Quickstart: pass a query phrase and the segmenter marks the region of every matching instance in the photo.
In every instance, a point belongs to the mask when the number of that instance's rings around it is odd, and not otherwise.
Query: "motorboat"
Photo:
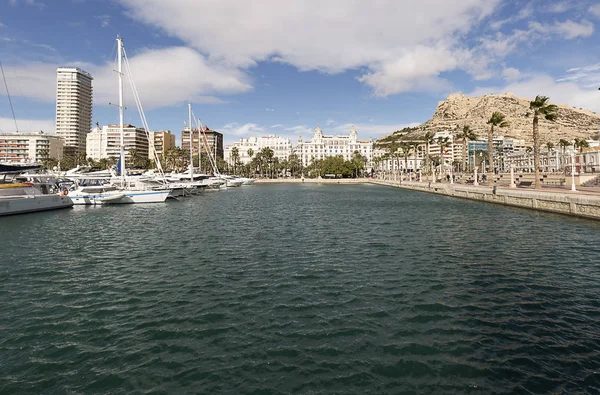
[[[165,201],[169,195],[171,189],[159,190],[124,189],[110,184],[84,185],[75,182],[67,191],[69,196],[75,205],[121,204],[144,203],[161,203]]]
[[[252,185],[255,181],[255,179],[253,178],[239,177],[240,180],[242,180],[242,185]]]
[[[0,184],[0,216],[26,213],[59,209],[72,207],[74,203],[68,196],[52,193],[44,194],[31,183],[8,183],[6,184]]]

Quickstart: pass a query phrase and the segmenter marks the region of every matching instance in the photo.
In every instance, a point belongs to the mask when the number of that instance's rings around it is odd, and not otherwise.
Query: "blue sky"
[[[187,101],[192,101],[195,113],[209,127],[224,132],[226,143],[254,135],[276,134],[293,138],[310,136],[318,123],[327,134],[346,133],[355,124],[361,138],[377,138],[404,126],[424,122],[432,115],[438,102],[454,91],[477,95],[507,92],[531,98],[538,94],[548,95],[553,102],[600,111],[600,1],[590,0],[550,1],[450,0],[288,0],[260,0],[253,2],[233,0],[0,0],[0,60],[4,67],[21,132],[39,129],[53,133],[56,66],[78,66],[94,75],[94,122],[105,124],[117,122],[117,109],[107,104],[117,99],[114,59],[116,34],[122,35],[151,130],[169,129],[179,134],[187,115]],[[14,124],[3,86],[0,90],[0,130],[14,133]],[[126,121],[140,126],[135,105],[127,93]]]

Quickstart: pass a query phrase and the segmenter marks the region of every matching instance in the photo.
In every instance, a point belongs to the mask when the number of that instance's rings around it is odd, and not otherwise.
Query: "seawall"
[[[332,184],[360,184],[367,183],[371,181],[370,179],[361,178],[353,179],[349,178],[335,179],[328,179],[306,178],[303,179],[299,178],[278,178],[276,179],[258,179],[254,182],[257,184],[287,183],[309,183]]]
[[[479,186],[468,186],[457,184],[446,184],[422,182],[405,182],[401,184],[396,181],[368,180],[373,184],[382,185],[418,191],[438,194],[460,198],[505,205],[569,215],[600,220],[600,195],[571,192],[555,192],[520,189],[498,188],[494,191],[492,188]]]

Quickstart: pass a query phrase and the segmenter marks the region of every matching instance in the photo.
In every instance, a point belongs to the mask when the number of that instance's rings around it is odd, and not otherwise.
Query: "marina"
[[[0,393],[9,394],[539,394],[600,394],[600,87],[600,1],[512,2],[508,0],[344,1],[139,0],[97,1],[8,0],[0,4]]]
[[[184,392],[193,387],[210,393],[327,391],[341,393],[414,391],[501,393],[522,392],[577,392],[578,387],[597,388],[600,341],[594,328],[598,318],[599,253],[595,247],[599,222],[495,205],[475,204],[466,200],[374,185],[260,184],[157,205],[77,206],[72,209],[3,218],[0,233],[4,246],[0,269],[2,332],[0,351],[5,369],[0,384],[1,393],[102,392]]]

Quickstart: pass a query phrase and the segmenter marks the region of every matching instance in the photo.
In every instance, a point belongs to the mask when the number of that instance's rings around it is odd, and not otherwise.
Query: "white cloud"
[[[326,122],[327,127],[328,126],[332,125],[336,123],[336,121],[332,119],[328,119]]]
[[[111,17],[108,15],[100,15],[93,17],[97,19],[98,19],[102,28],[108,27],[110,25],[110,21]]]
[[[546,8],[546,11],[554,13],[563,13],[567,11],[575,6],[572,1],[563,1],[565,0],[558,2],[553,4]]]
[[[298,126],[289,127],[284,129],[284,131],[290,132],[287,134],[299,135],[308,134],[312,134],[314,130],[306,125],[296,125]]]
[[[579,108],[585,108],[593,111],[600,112],[600,100],[598,100],[599,94],[597,88],[593,89],[584,89],[574,82],[568,81],[558,81],[550,76],[543,74],[539,74],[523,80],[500,87],[484,87],[478,88],[468,95],[479,96],[492,93],[513,93],[519,97],[532,99],[537,95],[544,95],[550,97],[552,103],[563,104]]]
[[[505,80],[510,81],[515,81],[520,80],[522,76],[519,70],[515,68],[510,67],[504,69],[502,75]]]
[[[588,12],[597,17],[600,17],[600,3],[596,4],[595,4],[589,7]]]
[[[566,39],[571,39],[579,37],[588,37],[592,35],[594,31],[594,26],[591,22],[584,20],[579,23],[569,20],[563,22],[557,22],[554,26],[555,31],[560,34],[565,36]]]
[[[265,110],[268,112],[273,112],[276,110],[272,108],[266,108]]]
[[[31,6],[35,6],[41,9],[45,8],[46,5],[42,2],[35,0],[9,0],[9,4],[12,6],[16,6],[20,4],[30,5]]]
[[[275,125],[271,125],[270,128],[280,128],[284,125],[280,124],[273,124]]]
[[[162,49],[142,51],[129,59],[134,81],[137,87],[144,108],[151,108],[176,105],[187,100],[197,103],[218,103],[222,101],[213,95],[242,93],[253,89],[247,77],[242,71],[212,64],[203,56],[193,49],[182,47],[171,47]],[[22,65],[4,66],[7,76],[15,76],[7,78],[11,94],[17,96],[24,96],[51,102],[55,101],[56,68],[63,65],[43,63],[30,63]],[[94,104],[106,106],[109,102],[116,103],[118,98],[115,69],[115,65],[111,63],[100,65],[74,62],[68,65],[82,68],[94,76]],[[128,81],[125,82],[126,100],[135,109]]]
[[[260,135],[264,133],[264,128],[254,123],[248,123],[241,125],[235,122],[226,125],[218,130],[228,137],[229,136],[247,137],[252,136]]]
[[[47,134],[54,134],[55,128],[55,120],[41,120],[21,119],[17,119],[17,123],[19,131],[19,133],[25,133],[35,131],[42,131]],[[3,133],[15,133],[16,131],[15,123],[13,118],[0,117],[0,131]]]
[[[387,62],[375,68],[374,72],[358,77],[360,81],[372,87],[376,96],[383,97],[393,94],[413,90],[446,90],[450,84],[436,76],[443,72],[453,70],[458,67],[462,59],[466,54],[443,46],[434,47],[419,46],[413,50],[408,51],[393,62]]]
[[[574,68],[567,70],[566,75],[558,80],[558,82],[574,82],[583,87],[584,88],[595,89],[600,86],[600,63],[595,64],[582,67]]]
[[[375,139],[406,127],[415,127],[420,125],[421,123],[416,122],[410,123],[384,124],[360,123],[352,123],[346,122],[328,130],[324,130],[324,134],[347,135],[352,127],[356,129],[359,139],[367,139],[371,138]]]
[[[441,82],[437,77],[439,73],[461,67],[470,72],[465,62],[455,61],[465,51],[457,44],[462,36],[496,9],[500,0],[380,0],[375,7],[370,0],[311,0],[295,1],[263,0],[258,3],[229,0],[216,1],[174,0],[167,2],[160,0],[120,0],[134,19],[159,28],[209,55],[210,60],[245,69],[265,60],[290,64],[301,70],[317,70],[328,73],[336,73],[351,69],[367,68],[360,80],[373,88],[377,95],[384,96],[408,90],[439,86]],[[429,46],[433,52],[443,52],[449,55],[450,60],[434,53],[426,54]],[[401,65],[406,60],[413,61],[413,66],[406,68]],[[197,15],[202,15],[202,23],[198,23]],[[224,23],[231,28],[223,28]]]

